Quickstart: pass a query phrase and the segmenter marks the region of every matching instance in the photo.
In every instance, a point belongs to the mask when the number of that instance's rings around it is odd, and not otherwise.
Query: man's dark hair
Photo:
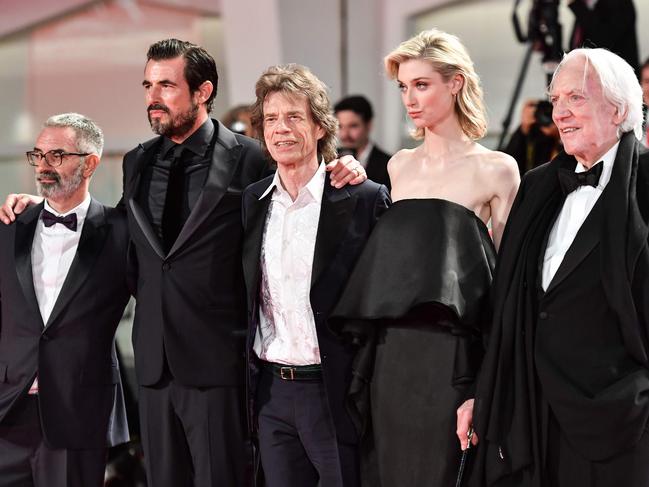
[[[373,110],[371,104],[364,96],[357,95],[355,96],[351,96],[341,99],[334,107],[334,112],[349,110],[352,111],[361,117],[364,122],[367,123],[371,121],[373,117]]]
[[[185,61],[184,75],[190,89],[191,94],[197,91],[201,84],[209,80],[213,85],[213,89],[212,93],[206,102],[206,106],[208,113],[212,110],[213,100],[217,93],[218,79],[216,64],[213,58],[204,48],[192,43],[173,38],[159,41],[150,46],[147,53],[147,61],[151,60],[156,61],[172,59],[182,56]]]

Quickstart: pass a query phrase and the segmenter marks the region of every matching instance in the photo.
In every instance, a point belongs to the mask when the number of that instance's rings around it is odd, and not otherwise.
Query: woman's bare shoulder
[[[395,171],[399,171],[402,166],[407,164],[409,160],[410,161],[418,157],[417,155],[417,151],[418,147],[413,149],[402,149],[395,153],[390,159],[388,163],[388,171],[391,173]]]
[[[481,171],[489,173],[494,173],[503,175],[510,174],[518,174],[518,165],[513,157],[503,152],[488,149],[481,145],[476,144],[476,147],[472,155],[478,163]]]

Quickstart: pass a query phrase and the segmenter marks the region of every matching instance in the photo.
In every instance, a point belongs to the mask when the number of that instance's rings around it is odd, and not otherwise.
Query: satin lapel
[[[161,141],[163,137],[159,137],[139,146],[134,162],[134,167],[131,173],[130,180],[126,182],[125,194],[129,195],[127,203],[135,220],[152,248],[162,260],[165,256],[160,239],[154,230],[150,222],[137,202],[137,198],[139,193],[141,177],[143,170],[156,154],[158,145]]]
[[[268,186],[264,186],[258,193],[254,195],[254,200],[250,206],[246,210],[246,217],[245,230],[243,244],[243,264],[249,307],[255,302],[255,295],[258,290],[258,285],[260,277],[260,261],[264,227],[270,204],[272,197],[272,193],[268,194],[265,198],[259,201],[259,197]],[[270,178],[269,183],[273,181]]]
[[[568,249],[558,269],[550,282],[546,291],[546,295],[556,288],[589,254],[592,250],[600,241],[601,232],[602,198],[601,195],[577,233],[574,240]]]
[[[215,121],[218,125],[215,134],[216,140],[213,151],[211,164],[205,184],[198,199],[169,254],[174,254],[188,239],[211,213],[221,200],[232,180],[239,163],[242,147],[237,141],[233,133],[219,122]]]
[[[151,223],[144,213],[140,205],[133,199],[129,199],[129,206],[132,214],[140,229],[152,248],[161,259],[165,259],[165,255],[161,241],[154,229]]]
[[[105,220],[104,209],[98,202],[92,199],[86,219],[84,223],[77,250],[47,323],[46,328],[55,322],[58,316],[66,307],[87,279],[97,258],[100,254],[104,246],[108,229]]]
[[[143,144],[140,144],[134,158],[133,168],[130,172],[130,178],[126,183],[125,194],[129,195],[129,199],[136,198],[139,192],[140,181],[143,170],[156,154],[158,144],[162,142],[162,137],[158,137]]]
[[[356,204],[356,198],[352,197],[346,188],[337,189],[331,186],[328,172],[325,181],[324,190],[315,247],[311,283],[312,288],[335,257],[336,251],[346,235]]]
[[[15,237],[15,252],[14,257],[17,276],[27,303],[40,322],[43,323],[34,287],[31,256],[34,234],[38,222],[38,218],[43,208],[42,202],[41,204],[28,208],[20,219],[16,220]]]

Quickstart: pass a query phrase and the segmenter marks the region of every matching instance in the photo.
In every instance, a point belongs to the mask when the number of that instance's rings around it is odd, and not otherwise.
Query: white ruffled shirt
[[[262,243],[261,258],[261,277],[259,313],[259,324],[255,337],[253,349],[259,358],[266,361],[291,365],[308,365],[321,363],[319,347],[310,297],[312,270],[316,239],[325,180],[325,166],[322,162],[313,177],[299,192],[295,202],[281,184],[279,172],[275,173],[273,181],[260,200],[272,192]]]

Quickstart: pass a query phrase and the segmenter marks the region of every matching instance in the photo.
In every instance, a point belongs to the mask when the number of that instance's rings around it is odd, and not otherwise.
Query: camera
[[[559,0],[533,0],[532,6],[529,13],[527,25],[527,34],[522,32],[516,11],[521,0],[516,0],[512,19],[515,33],[520,43],[531,42],[535,51],[542,53],[542,63],[548,73],[552,72],[560,61],[562,56],[562,29],[559,19],[558,10]]]
[[[552,115],[553,107],[550,101],[542,100],[537,103],[534,115],[535,121],[538,126],[543,127],[550,126],[553,122]]]

